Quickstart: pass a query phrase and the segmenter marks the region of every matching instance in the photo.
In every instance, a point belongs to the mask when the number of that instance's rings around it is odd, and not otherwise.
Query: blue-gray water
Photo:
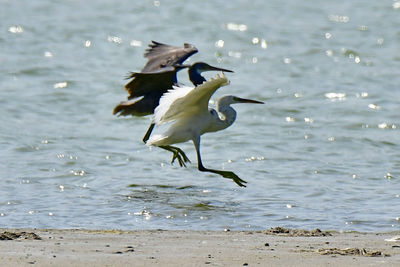
[[[366,231],[400,230],[400,54],[399,1],[212,1],[56,1],[0,0],[0,227],[155,229],[263,229],[276,226]],[[236,71],[227,75],[232,83],[217,92],[215,97],[228,94],[265,101],[265,105],[235,105],[239,117],[234,125],[224,131],[202,136],[202,153],[205,166],[233,171],[249,183],[247,188],[239,188],[231,181],[212,174],[197,172],[195,152],[192,143],[181,144],[193,163],[186,168],[170,164],[171,154],[158,148],[149,149],[141,141],[151,118],[112,116],[113,107],[126,98],[124,77],[128,71],[139,71],[146,62],[142,55],[151,39],[180,46],[186,41],[195,45],[200,50],[189,62],[202,61]],[[190,85],[183,70],[179,75],[180,81]]]

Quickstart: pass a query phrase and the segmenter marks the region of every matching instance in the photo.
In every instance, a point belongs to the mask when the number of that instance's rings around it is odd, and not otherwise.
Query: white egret
[[[176,87],[172,90],[170,90],[161,97],[159,106],[155,110],[153,121],[156,125],[171,122],[173,123],[166,132],[151,136],[146,144],[149,146],[157,146],[172,152],[174,154],[172,162],[177,158],[181,166],[190,160],[186,157],[181,158],[179,154],[184,155],[179,148],[170,145],[192,140],[196,150],[199,170],[205,172],[212,172],[233,180],[237,184],[244,187],[246,182],[230,171],[217,170],[205,168],[202,163],[200,151],[200,138],[204,133],[220,131],[232,125],[236,118],[236,111],[229,105],[237,103],[246,103],[263,104],[263,102],[247,99],[245,99],[230,95],[219,98],[216,104],[216,109],[208,109],[209,100],[216,90],[222,86],[228,85],[230,81],[222,74],[194,88],[184,86]]]

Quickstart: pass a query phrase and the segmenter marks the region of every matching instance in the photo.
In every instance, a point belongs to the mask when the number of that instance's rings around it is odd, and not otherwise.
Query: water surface
[[[208,1],[188,3],[177,1],[85,1],[24,1],[0,0],[0,105],[2,116],[0,130],[0,227],[157,229],[263,229],[276,226],[366,231],[400,230],[400,141],[399,132],[400,80],[399,31],[398,22],[400,4],[396,1],[302,1],[254,1],[250,4],[239,1]],[[193,162],[186,168],[170,164],[170,154],[160,149],[146,147],[141,141],[151,118],[119,118],[112,115],[113,106],[126,98],[124,77],[128,71],[139,71],[146,62],[142,55],[151,40],[177,45],[187,42],[195,44],[199,51],[189,62],[202,61],[236,71],[228,76],[232,84],[217,92],[215,97],[228,94],[265,101],[265,105],[235,105],[238,115],[236,123],[225,131],[204,135],[202,139],[202,153],[205,166],[233,171],[249,183],[247,188],[239,188],[231,181],[212,174],[197,172],[194,147],[190,142],[181,145]],[[190,84],[184,71],[178,77],[183,83]]]

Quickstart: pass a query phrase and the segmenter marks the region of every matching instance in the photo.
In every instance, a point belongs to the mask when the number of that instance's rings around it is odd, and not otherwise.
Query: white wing
[[[185,97],[190,91],[194,89],[194,87],[180,86],[173,86],[173,89],[168,90],[168,92],[164,93],[162,97],[160,99],[159,104],[155,110],[154,113],[154,121],[157,125],[163,123],[163,118],[166,113],[172,111],[170,111],[172,103],[178,99]]]
[[[159,124],[178,119],[181,117],[188,116],[193,113],[208,112],[208,103],[211,97],[218,88],[229,84],[228,80],[223,73],[210,80],[194,88],[188,87],[174,87],[174,90],[170,90],[161,97],[159,106],[155,109],[154,118],[154,123]]]

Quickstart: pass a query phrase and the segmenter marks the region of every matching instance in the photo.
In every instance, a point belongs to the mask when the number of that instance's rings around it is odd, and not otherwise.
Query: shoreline
[[[360,233],[356,232],[340,233],[332,231],[322,231],[317,229],[312,231],[289,229],[276,227],[262,231],[203,231],[181,230],[95,230],[73,229],[14,229],[0,228],[0,262],[6,266],[156,266],[270,266],[386,266],[400,266],[400,232],[372,233]]]

